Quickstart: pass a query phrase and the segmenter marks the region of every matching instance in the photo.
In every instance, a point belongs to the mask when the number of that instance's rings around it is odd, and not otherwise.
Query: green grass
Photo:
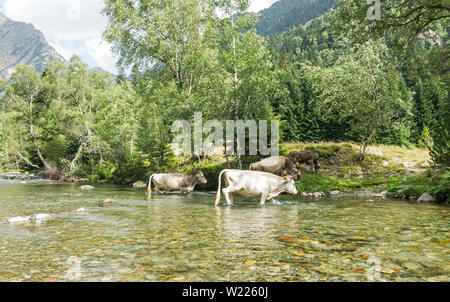
[[[307,175],[303,175],[299,184],[297,184],[297,189],[301,192],[328,192],[334,190],[338,190],[342,192],[349,192],[360,189],[365,189],[377,187],[390,184],[393,178],[388,178],[382,177],[367,179],[350,179],[340,178],[332,176],[328,176],[309,174],[305,174]]]

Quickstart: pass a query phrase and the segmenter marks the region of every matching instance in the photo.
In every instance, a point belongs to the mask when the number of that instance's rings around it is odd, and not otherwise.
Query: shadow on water
[[[38,223],[0,224],[0,281],[62,281],[71,280],[94,281],[368,281],[449,281],[449,207],[433,205],[422,205],[394,200],[377,200],[370,202],[360,198],[341,197],[336,199],[328,198],[318,200],[280,195],[276,202],[260,206],[256,199],[237,198],[233,207],[214,207],[215,194],[197,192],[187,195],[154,193],[148,202],[146,190],[104,184],[95,186],[95,190],[81,191],[78,184],[48,183],[0,185],[0,219],[44,213],[50,214],[50,219]],[[103,204],[104,199],[114,199],[119,203],[107,206]],[[72,213],[82,207],[86,212]]]

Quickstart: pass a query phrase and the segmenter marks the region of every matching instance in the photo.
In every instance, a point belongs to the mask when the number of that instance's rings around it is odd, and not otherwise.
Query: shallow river
[[[370,202],[365,198],[331,198],[318,200],[282,195],[277,203],[260,206],[257,200],[236,198],[234,207],[214,207],[215,194],[195,193],[185,196],[174,194],[154,194],[151,201],[147,201],[146,191],[111,185],[97,185],[93,191],[81,191],[76,184],[56,184],[34,183],[0,185],[0,219],[44,213],[51,214],[51,219],[38,223],[14,224],[0,223],[0,281],[284,281],[450,281],[450,250],[449,241],[450,212],[448,207],[435,205],[423,205],[395,200],[377,200]],[[104,207],[103,201],[109,198],[117,200],[118,204]],[[87,213],[71,213],[77,208],[85,208]]]

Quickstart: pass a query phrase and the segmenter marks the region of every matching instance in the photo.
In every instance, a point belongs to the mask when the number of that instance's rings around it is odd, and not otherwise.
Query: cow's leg
[[[184,194],[188,194],[192,192],[194,188],[192,187],[184,187],[180,188],[181,193]]]
[[[159,193],[163,193],[162,190],[161,186],[156,183],[155,184],[155,191]]]
[[[222,191],[225,197],[227,204],[228,205],[232,205],[233,203],[233,202],[230,198],[230,188],[228,187],[229,188],[224,188]]]
[[[266,193],[261,193],[261,196],[260,205],[265,205],[266,200],[268,196],[268,194]]]

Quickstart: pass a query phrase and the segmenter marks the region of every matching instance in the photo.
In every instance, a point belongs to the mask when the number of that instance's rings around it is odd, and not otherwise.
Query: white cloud
[[[257,12],[261,10],[269,7],[274,3],[278,1],[279,0],[249,0],[250,5],[249,6],[249,11],[253,12]]]
[[[113,56],[111,50],[111,46],[106,42],[98,38],[94,38],[85,42],[86,50],[89,55],[97,62],[99,66],[106,70],[114,70],[116,74],[117,72],[115,71],[116,67],[115,66],[116,60]]]
[[[87,63],[92,67],[99,66],[111,72],[116,73],[115,61],[109,46],[106,42],[101,43],[102,32],[107,27],[106,19],[102,16],[100,12],[103,7],[103,0],[3,0],[2,9],[9,18],[16,21],[31,23],[38,29],[42,31],[49,42],[55,49],[59,53],[67,60],[73,55],[77,54]]]

